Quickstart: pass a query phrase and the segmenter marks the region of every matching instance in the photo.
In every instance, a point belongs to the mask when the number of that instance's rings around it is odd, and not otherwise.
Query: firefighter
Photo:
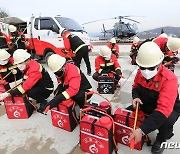
[[[138,51],[138,49],[141,43],[139,38],[138,37],[134,37],[133,42],[133,44],[131,46],[130,55],[131,59],[131,63],[132,65],[136,65],[136,58]]]
[[[41,112],[47,102],[46,100],[50,95],[53,91],[53,83],[50,77],[48,72],[37,62],[35,60],[31,60],[30,58],[30,54],[25,51],[27,50],[22,49],[18,49],[14,52],[13,56],[14,60],[14,64],[22,71],[24,75],[23,78],[23,83],[13,90],[8,93],[5,92],[5,93],[0,94],[0,100],[2,100],[7,97],[10,96],[15,97],[13,96],[20,95],[26,93],[28,97],[30,97],[36,100],[38,104],[39,102],[40,104],[39,111]]]
[[[6,34],[4,34],[1,30],[0,28],[0,49],[3,49],[9,52],[9,49],[8,44],[10,41]]]
[[[159,46],[161,50],[164,54],[164,56],[163,65],[164,65],[172,71],[174,72],[175,65],[179,60],[179,58],[175,56],[177,55],[175,54],[179,53],[177,51],[180,47],[180,40],[179,38],[167,37],[169,38],[165,37],[159,37],[153,40],[153,42],[154,42]]]
[[[128,109],[136,108],[137,103],[140,103],[140,108],[147,116],[144,121],[140,126],[140,127],[135,130],[130,137],[130,140],[135,137],[135,143],[139,142],[142,138],[142,134],[148,134],[153,131],[157,129],[159,131],[156,137],[156,139],[152,147],[151,152],[154,154],[159,154],[165,149],[161,145],[161,143],[169,139],[173,136],[173,126],[177,120],[180,114],[180,102],[178,94],[178,80],[174,73],[161,64],[162,60],[163,62],[164,55],[156,43],[152,42],[145,42],[139,49],[138,54],[136,59],[137,65],[138,63],[139,68],[135,77],[134,82],[132,88],[132,96],[133,100],[132,102],[132,106],[128,107]]]
[[[98,81],[99,76],[103,74],[106,74],[113,73],[113,74],[115,77],[115,87],[119,87],[118,82],[121,78],[122,73],[121,71],[121,67],[117,60],[116,56],[113,54],[112,54],[110,49],[106,46],[102,46],[100,49],[99,56],[96,57],[95,62],[95,71],[96,71],[93,75],[93,79],[96,81]]]
[[[13,59],[7,51],[3,49],[0,49],[0,83],[5,85],[5,89],[7,90],[10,89],[9,83],[12,82],[13,82],[22,78],[22,72],[17,68],[18,67],[13,65]]]
[[[18,31],[16,27],[13,25],[9,25],[8,30],[9,28],[10,36],[9,34],[10,42],[10,46],[11,46],[10,50],[10,54],[13,55],[14,51],[18,49],[26,49],[25,44],[26,39],[25,36],[22,32]]]
[[[68,50],[72,50],[76,55],[74,59],[75,65],[80,68],[80,64],[83,57],[86,64],[87,70],[87,74],[90,75],[91,75],[91,65],[89,59],[89,53],[90,49],[89,49],[90,47],[81,40],[77,35],[73,34],[70,32],[66,30],[63,30],[62,33],[62,38],[63,36],[65,50],[70,51]]]
[[[57,88],[55,91],[55,98],[50,101],[46,106],[50,105],[50,109],[57,106],[61,102],[70,98],[76,102],[79,106],[82,109],[86,101],[86,99],[88,99],[93,95],[86,95],[86,92],[88,92],[92,91],[92,87],[91,85],[85,76],[79,69],[78,67],[73,64],[69,63],[66,63],[66,59],[63,57],[57,54],[54,54],[50,56],[48,60],[48,65],[49,67],[56,76],[58,80],[59,83]]]
[[[119,55],[119,47],[117,43],[116,45],[116,39],[115,38],[111,38],[110,42],[107,46],[111,49],[113,55],[114,54],[118,59]]]

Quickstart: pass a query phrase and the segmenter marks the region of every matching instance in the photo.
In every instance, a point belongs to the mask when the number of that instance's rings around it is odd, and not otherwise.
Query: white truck
[[[33,58],[43,59],[47,60],[47,59],[50,55],[54,53],[59,54],[65,57],[68,57],[61,51],[64,47],[63,39],[61,35],[61,34],[64,29],[64,28],[79,36],[85,43],[91,47],[92,47],[90,43],[90,38],[87,33],[76,21],[70,18],[63,17],[59,16],[52,17],[48,16],[41,16],[37,17],[33,16],[27,20],[23,20],[16,17],[11,17],[3,19],[1,23],[0,28],[7,26],[11,24],[15,25],[19,30],[25,34],[27,41],[27,48],[30,53],[31,53]],[[6,29],[6,35],[7,33],[7,27]]]

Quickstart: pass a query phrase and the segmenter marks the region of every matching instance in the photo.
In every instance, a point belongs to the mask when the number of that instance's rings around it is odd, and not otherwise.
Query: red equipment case
[[[58,106],[58,108],[55,108],[51,109],[51,114],[52,122],[53,126],[58,127],[65,130],[70,131],[70,132],[73,131],[78,124],[78,119],[76,118],[75,107],[75,102],[73,100],[69,99],[68,100],[61,102]]]
[[[28,96],[23,95],[22,96],[12,97],[8,97],[4,99],[4,103],[7,115],[8,118],[11,119],[25,119],[29,118],[32,114],[35,108],[34,107],[30,102],[27,97]]]
[[[134,124],[135,114],[134,112],[127,110],[119,108],[115,111],[114,115],[115,129],[115,135],[116,141],[120,143],[125,145],[130,146],[129,139],[130,135],[132,132]],[[139,109],[137,123],[137,127],[141,125],[144,120],[145,116],[143,112],[140,110]],[[144,138],[142,136],[142,140],[135,145],[134,148],[138,150],[141,150],[144,142]]]
[[[111,109],[112,111],[111,107],[110,102],[106,101],[103,101],[99,103],[98,102],[90,101],[86,103],[83,108],[87,108],[90,107],[98,110],[108,114],[111,115]],[[94,110],[90,110],[86,112],[88,113],[86,114],[93,115],[99,117],[100,117],[103,115],[97,112],[92,111]]]
[[[100,118],[91,115],[87,115],[87,113],[82,119],[80,122],[80,148],[84,151],[89,153],[106,154],[111,154],[114,148],[113,147],[113,123],[111,119],[107,116],[103,116]]]

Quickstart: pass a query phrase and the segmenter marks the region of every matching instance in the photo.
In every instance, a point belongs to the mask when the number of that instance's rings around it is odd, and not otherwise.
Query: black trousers
[[[173,133],[173,127],[175,123],[178,119],[180,115],[178,112],[174,111],[170,114],[170,115],[165,121],[158,129],[159,132],[158,133],[156,137],[156,141],[163,142],[171,138]],[[134,109],[132,105],[126,108],[127,109],[133,111]]]
[[[83,58],[86,64],[87,70],[87,72],[91,72],[91,63],[90,65],[88,50],[89,52],[88,46],[85,46],[83,47],[77,51],[74,61],[75,61],[75,65],[80,68],[80,66],[82,58]]]
[[[83,107],[86,102],[86,100],[90,99],[92,96],[93,95],[86,95],[86,92],[81,90],[76,94],[76,95],[71,98],[73,100],[78,104],[80,108],[84,108]]]
[[[173,126],[178,119],[179,117],[179,113],[178,113],[175,111],[174,110],[171,114],[161,126],[162,127],[158,128],[159,133],[157,135],[156,140],[160,142],[166,141],[167,140],[171,138],[172,136],[173,130]]]
[[[49,90],[43,87],[33,87],[32,89],[27,91],[27,96],[32,98],[36,100],[38,102],[36,103],[44,104],[44,105],[48,102],[46,100],[50,95],[53,91],[54,90]]]

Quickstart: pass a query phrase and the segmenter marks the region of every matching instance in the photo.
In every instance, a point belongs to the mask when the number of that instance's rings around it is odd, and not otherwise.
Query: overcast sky
[[[137,24],[139,31],[142,31],[163,26],[180,26],[180,0],[68,0],[26,0],[0,0],[0,7],[10,14],[10,16],[14,16],[22,18],[29,17],[33,14],[36,15],[61,15],[67,17],[73,18],[81,24],[86,22],[100,19],[111,18],[121,15],[132,15],[134,20],[140,21],[140,24]],[[111,28],[116,21],[114,20],[109,20],[105,21],[94,23],[84,26],[88,32],[99,32],[102,28],[102,24],[104,23],[106,29]],[[143,17],[136,17],[138,16],[145,16]]]

